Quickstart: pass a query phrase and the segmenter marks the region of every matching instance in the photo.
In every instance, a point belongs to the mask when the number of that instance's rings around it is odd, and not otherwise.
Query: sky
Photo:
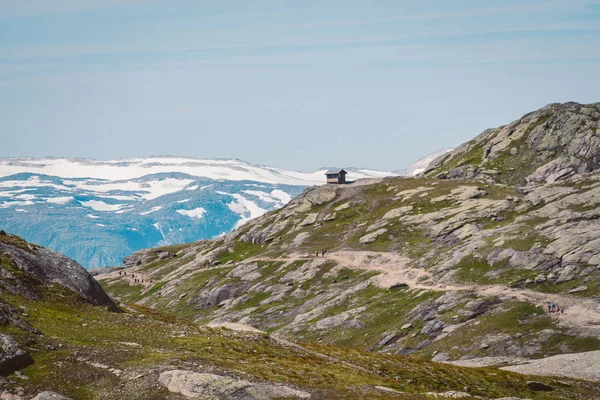
[[[75,157],[105,159],[167,155],[203,158],[237,158],[259,164],[304,171],[333,166],[399,170],[432,151],[460,145],[487,128],[506,124],[550,103],[572,101],[583,103],[600,102],[600,0],[421,0],[361,0],[243,0],[215,1],[193,0],[0,0],[0,157]]]

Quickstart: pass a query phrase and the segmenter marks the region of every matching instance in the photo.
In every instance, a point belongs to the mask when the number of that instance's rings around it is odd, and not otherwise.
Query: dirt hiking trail
[[[565,314],[550,314],[563,324],[569,327],[586,329],[592,336],[600,337],[600,303],[591,299],[587,299],[563,294],[552,294],[539,292],[527,289],[520,289],[494,284],[445,284],[436,282],[432,274],[423,269],[409,266],[410,259],[393,253],[383,253],[363,251],[340,251],[326,254],[324,258],[334,261],[339,265],[354,269],[381,272],[376,277],[377,282],[380,287],[387,288],[397,284],[406,284],[412,289],[428,290],[445,292],[452,291],[470,291],[482,296],[507,297],[539,306],[546,310],[546,305],[550,302],[555,302],[561,307],[565,308]],[[293,254],[287,257],[270,258],[258,257],[245,261],[249,262],[259,260],[291,262],[316,258],[302,254]]]

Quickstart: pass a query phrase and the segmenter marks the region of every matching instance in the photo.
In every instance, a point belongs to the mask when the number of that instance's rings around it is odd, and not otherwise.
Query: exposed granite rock
[[[180,394],[190,399],[217,400],[266,400],[274,398],[301,398],[306,399],[312,397],[309,393],[281,385],[261,383],[255,383],[248,381],[219,375],[181,370],[166,371],[161,373],[158,381],[171,392]]]

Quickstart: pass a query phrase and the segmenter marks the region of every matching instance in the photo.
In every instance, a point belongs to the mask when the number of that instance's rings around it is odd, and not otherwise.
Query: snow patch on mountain
[[[59,204],[63,205],[75,200],[74,197],[70,196],[66,196],[66,197],[45,198],[42,199],[46,201],[46,202],[54,204]]]
[[[309,186],[316,184],[323,184],[326,168],[310,173],[291,171],[270,167],[257,165],[234,159],[201,159],[170,157],[152,157],[148,158],[132,158],[106,161],[102,160],[55,158],[48,158],[0,159],[0,177],[8,176],[21,173],[30,173],[67,178],[87,178],[92,181],[85,183],[74,181],[65,183],[75,185],[81,189],[94,190],[84,185],[94,185],[99,183],[92,180],[123,181],[120,185],[129,181],[149,175],[164,173],[181,173],[200,178],[207,178],[216,180],[223,179],[234,181],[251,181],[280,184]],[[366,169],[349,169],[348,179],[353,180],[363,178],[388,176],[393,174],[389,172]],[[136,188],[120,186],[106,189],[110,190],[132,190]],[[39,182],[33,185],[39,187]]]
[[[121,204],[109,204],[102,201],[96,200],[91,200],[87,201],[80,201],[80,204],[84,206],[85,207],[91,208],[96,211],[115,211],[120,209],[123,205]]]
[[[160,206],[156,206],[147,211],[139,213],[139,215],[147,215],[162,209],[164,207]]]
[[[236,224],[234,229],[242,225],[251,219],[256,218],[262,215],[268,211],[260,207],[253,201],[249,200],[243,196],[239,194],[234,194],[223,192],[217,192],[217,193],[230,196],[234,198],[235,200],[227,204],[227,207],[232,211],[238,214],[241,218]]]
[[[423,172],[432,161],[441,156],[453,150],[452,148],[448,149],[445,149],[434,152],[423,157],[412,164],[407,168],[407,176],[415,176]]]
[[[195,218],[199,219],[204,217],[203,216],[207,213],[205,209],[201,207],[199,207],[192,210],[176,210],[176,212],[182,215],[187,216],[191,218]]]

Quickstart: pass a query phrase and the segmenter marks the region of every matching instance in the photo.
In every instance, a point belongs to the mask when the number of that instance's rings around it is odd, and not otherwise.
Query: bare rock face
[[[69,398],[54,392],[48,391],[44,391],[35,396],[32,400],[72,400]]]
[[[37,291],[40,286],[56,283],[76,293],[94,305],[109,307],[112,311],[118,311],[117,307],[95,279],[78,263],[61,254],[39,246],[32,246],[15,236],[8,236],[9,240],[0,240],[0,254],[4,260],[4,268],[0,268],[0,287],[14,294],[18,294],[33,299],[38,297]]]
[[[6,376],[14,372],[22,369],[34,363],[33,360],[29,355],[12,336],[5,334],[0,334],[0,376]]]
[[[194,399],[217,400],[266,400],[276,398],[299,398],[306,399],[312,397],[309,393],[293,389],[282,385],[257,383],[252,382],[219,375],[181,370],[174,370],[161,373],[158,381],[171,392],[180,394],[188,398]]]

